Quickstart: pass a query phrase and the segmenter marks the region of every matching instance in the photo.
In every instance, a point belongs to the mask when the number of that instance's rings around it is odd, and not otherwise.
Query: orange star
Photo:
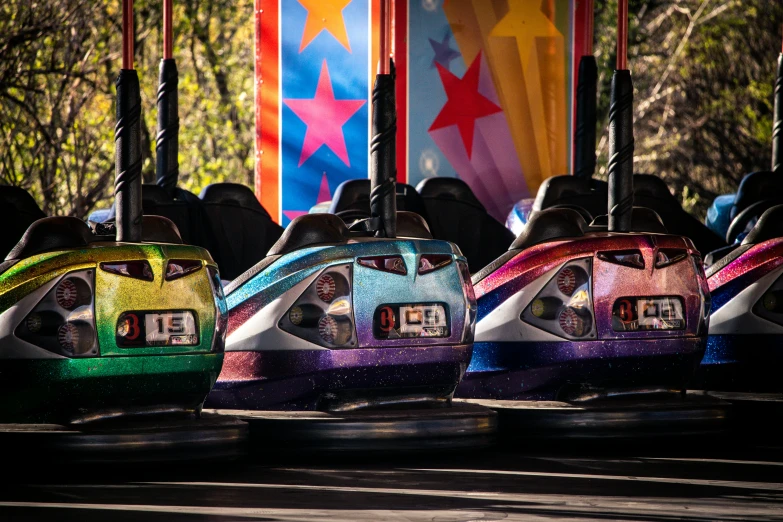
[[[322,31],[327,30],[350,54],[351,50],[345,23],[342,13],[343,9],[353,0],[298,0],[301,5],[306,9],[308,13],[300,46],[300,54]]]

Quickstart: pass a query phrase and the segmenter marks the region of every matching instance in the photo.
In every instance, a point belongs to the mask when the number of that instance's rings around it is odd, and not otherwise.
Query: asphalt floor
[[[197,522],[258,520],[267,521],[417,521],[454,522],[512,520],[626,521],[783,521],[783,439],[772,430],[761,439],[748,432],[743,438],[708,436],[684,439],[671,438],[620,442],[610,439],[587,442],[559,440],[533,441],[511,439],[491,449],[464,450],[441,453],[330,455],[270,451],[233,462],[187,462],[160,464],[83,466],[78,463],[25,466],[22,460],[5,468],[0,497],[0,521],[41,520],[90,522],[94,521]]]

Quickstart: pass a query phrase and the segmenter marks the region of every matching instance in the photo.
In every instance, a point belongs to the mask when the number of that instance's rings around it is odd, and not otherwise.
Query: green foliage
[[[772,94],[783,19],[783,4],[763,0],[630,0],[629,59],[635,87],[635,172],[654,173],[664,178],[686,208],[701,218],[716,195],[735,191],[744,173],[771,168]],[[596,48],[601,74],[599,90],[599,115],[608,115],[608,95],[615,54],[616,0],[596,3]],[[607,118],[599,118],[599,174],[605,176],[607,157]]]
[[[114,0],[5,0],[0,5],[0,180],[29,189],[46,213],[84,217],[94,209],[110,206],[114,175],[115,78],[120,68],[121,26],[120,3]],[[253,1],[204,0],[175,3],[175,55],[180,73],[180,186],[198,193],[205,184],[222,181],[252,184],[253,160]],[[162,22],[160,1],[137,0],[135,5],[136,65],[141,80],[144,115],[143,146],[145,153],[143,172],[145,182],[155,181],[156,94],[159,62],[162,51]]]

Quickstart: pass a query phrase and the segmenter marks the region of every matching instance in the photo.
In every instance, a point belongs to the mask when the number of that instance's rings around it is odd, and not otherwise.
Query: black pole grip
[[[595,172],[596,162],[596,116],[597,94],[597,64],[594,56],[581,56],[579,67],[576,100],[577,104],[576,111],[575,156],[574,175],[579,178],[591,179]]]
[[[632,227],[633,193],[633,158],[634,148],[633,125],[633,88],[630,70],[615,70],[612,78],[609,120],[608,204],[608,230],[616,232],[630,232]]]
[[[177,186],[179,173],[178,164],[178,135],[179,129],[178,106],[178,72],[175,59],[165,59],[160,62],[159,75],[159,84],[157,94],[157,110],[156,163],[156,183],[167,191],[172,197]]]
[[[370,153],[370,177],[371,181],[370,210],[372,219],[380,223],[375,233],[376,237],[395,238],[396,234],[396,158],[395,152],[396,132],[395,82],[393,74],[384,75],[378,74],[372,91],[372,135]]]
[[[778,57],[777,73],[774,92],[774,113],[772,143],[772,170],[776,172],[781,172],[783,168],[783,53]]]
[[[141,172],[142,168],[141,123],[141,104],[139,80],[136,70],[122,69],[116,81],[117,93],[117,123],[115,127],[115,190],[117,242],[142,242],[142,187]]]

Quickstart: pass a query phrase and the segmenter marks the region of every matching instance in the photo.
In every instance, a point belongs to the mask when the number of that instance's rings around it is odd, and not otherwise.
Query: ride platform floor
[[[7,522],[25,520],[80,521],[210,522],[223,521],[425,521],[448,522],[524,520],[635,521],[783,521],[783,439],[774,433],[763,442],[754,436],[657,439],[619,444],[613,440],[582,442],[572,441],[508,442],[488,450],[404,454],[328,455],[269,452],[233,462],[188,463],[141,466],[25,466],[24,460],[4,466],[4,484],[0,491],[0,520]]]

